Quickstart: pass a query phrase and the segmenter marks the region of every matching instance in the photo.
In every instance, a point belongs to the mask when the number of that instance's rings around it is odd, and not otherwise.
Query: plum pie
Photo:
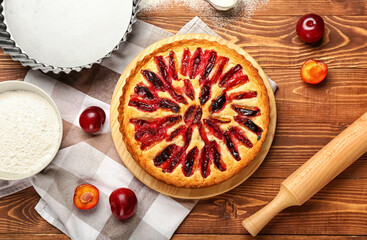
[[[265,85],[256,68],[242,55],[233,49],[217,42],[204,39],[183,39],[162,45],[153,50],[149,54],[142,56],[126,79],[123,89],[118,110],[119,114],[120,131],[127,148],[140,167],[157,179],[180,188],[198,188],[211,186],[229,179],[247,166],[259,153],[267,135],[269,120],[269,99]]]

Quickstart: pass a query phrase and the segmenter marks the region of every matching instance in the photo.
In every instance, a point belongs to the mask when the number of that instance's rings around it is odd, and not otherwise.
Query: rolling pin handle
[[[287,207],[295,205],[301,205],[310,198],[360,157],[367,152],[367,112],[363,115],[330,142],[286,179],[283,182],[276,198],[261,210],[243,221],[243,225],[249,232],[252,236],[256,236],[259,231],[278,213]]]
[[[268,204],[260,210],[248,218],[243,221],[242,223],[245,229],[254,237],[258,234],[261,230],[273,217],[286,208],[292,206],[297,205],[301,205],[300,201],[295,197],[293,193],[289,191],[289,190],[286,186],[282,185],[276,197]]]

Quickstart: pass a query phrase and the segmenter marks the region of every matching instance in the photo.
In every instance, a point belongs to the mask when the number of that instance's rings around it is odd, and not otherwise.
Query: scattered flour
[[[224,12],[218,11],[213,7],[205,0],[141,0],[140,6],[143,11],[151,11],[160,8],[166,9],[173,5],[178,5],[186,7],[193,11],[198,17],[213,16],[217,19],[213,19],[215,25],[221,27],[225,27],[232,17],[239,17],[245,21],[249,22],[251,17],[255,14],[256,11],[266,6],[269,0],[239,0],[236,6],[232,9],[228,11]],[[233,0],[227,0],[230,2]]]
[[[58,144],[60,140],[60,130],[61,126],[59,125],[58,116],[53,108],[46,99],[34,93],[26,91],[8,91],[0,94],[0,171],[11,174],[25,174],[36,170],[47,162],[54,155],[58,148]]]

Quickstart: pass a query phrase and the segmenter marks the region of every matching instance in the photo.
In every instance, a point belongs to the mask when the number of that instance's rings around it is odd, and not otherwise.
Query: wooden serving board
[[[264,160],[271,146],[274,137],[276,126],[276,107],[274,95],[268,79],[266,75],[258,63],[245,51],[236,45],[218,37],[204,34],[183,34],[164,39],[150,46],[140,53],[127,67],[121,76],[115,88],[111,103],[110,117],[111,131],[114,143],[118,153],[126,167],[143,183],[149,187],[159,192],[167,195],[173,197],[185,199],[200,199],[212,197],[221,194],[230,190],[241,184],[252,175]],[[230,179],[220,184],[205,188],[193,189],[180,188],[163,183],[145,172],[132,157],[128,151],[122,139],[122,135],[119,130],[118,114],[119,99],[122,94],[122,89],[125,83],[125,80],[137,62],[149,54],[162,45],[184,39],[204,39],[217,42],[235,50],[239,53],[246,57],[246,59],[252,63],[254,67],[258,69],[260,75],[263,79],[268,92],[270,105],[270,122],[266,140],[263,145],[262,149],[254,160],[244,169],[238,174],[234,176]]]

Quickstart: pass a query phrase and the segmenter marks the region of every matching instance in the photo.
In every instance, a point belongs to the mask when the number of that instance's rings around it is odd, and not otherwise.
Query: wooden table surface
[[[201,200],[177,230],[173,240],[190,239],[252,239],[241,225],[242,220],[258,210],[271,200],[276,194],[282,181],[367,110],[367,0],[269,0],[268,5],[255,12],[251,19],[245,18],[246,12],[219,14],[212,11],[197,11],[179,4],[172,5],[168,8],[139,13],[139,18],[175,33],[187,22],[196,15],[200,16],[207,24],[223,37],[236,43],[249,52],[260,64],[271,78],[278,83],[279,87],[276,97],[278,112],[278,123],[273,145],[268,156],[255,174],[247,181],[235,189],[225,194],[205,200]],[[261,232],[257,239],[333,239],[367,239],[367,156],[366,154],[301,207],[290,207],[274,218]],[[0,239],[68,239],[62,233],[42,219],[33,209],[40,198],[32,187],[18,193],[0,199]],[[311,45],[301,42],[295,31],[296,22],[300,16],[311,12],[322,15],[326,23],[325,37],[320,45]],[[329,72],[326,81],[316,86],[307,85],[300,79],[300,68],[303,62],[311,58],[322,60],[329,66]],[[8,80],[23,79],[28,69],[19,65],[1,52],[0,57],[0,81]]]

